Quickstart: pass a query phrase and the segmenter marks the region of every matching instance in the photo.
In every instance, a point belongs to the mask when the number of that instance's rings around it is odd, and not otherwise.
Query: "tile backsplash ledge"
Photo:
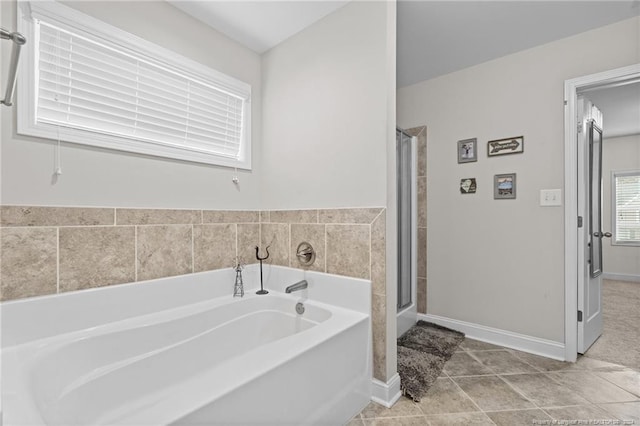
[[[300,242],[309,241],[317,252],[316,262],[308,268],[317,271],[374,280],[374,293],[384,294],[384,274],[379,270],[384,263],[384,208],[325,209],[249,211],[63,207],[25,206],[0,206],[0,224],[2,259],[0,294],[2,301],[151,279],[229,267],[233,266],[237,257],[244,263],[255,263],[255,246],[271,245],[269,262],[282,266],[301,267],[296,260],[295,251]]]

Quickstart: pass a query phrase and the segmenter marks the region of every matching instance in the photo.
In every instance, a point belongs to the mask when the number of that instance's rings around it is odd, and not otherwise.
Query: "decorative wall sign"
[[[476,182],[476,178],[465,178],[460,180],[460,190],[461,194],[469,194],[476,193],[477,186]]]
[[[508,174],[504,174],[494,175],[494,199],[516,199],[516,173],[510,173]]]
[[[461,140],[457,142],[458,163],[475,162],[477,161],[477,141],[476,137],[471,139]]]
[[[501,155],[514,154],[519,153],[523,153],[524,149],[524,137],[522,136],[510,138],[490,141],[489,141],[487,145],[487,154],[489,157]]]

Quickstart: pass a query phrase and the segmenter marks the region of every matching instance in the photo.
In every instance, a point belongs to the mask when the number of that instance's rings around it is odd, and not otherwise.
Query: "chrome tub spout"
[[[305,289],[308,287],[308,283],[306,280],[302,280],[289,286],[285,288],[285,293],[291,293],[294,291]]]

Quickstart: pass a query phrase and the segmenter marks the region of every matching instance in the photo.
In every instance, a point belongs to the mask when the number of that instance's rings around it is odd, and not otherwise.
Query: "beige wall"
[[[85,13],[250,84],[252,88],[253,171],[247,172],[239,171],[240,182],[239,189],[232,183],[233,169],[212,166],[63,143],[61,153],[63,173],[55,185],[52,180],[54,168],[54,141],[15,135],[15,108],[2,108],[1,153],[1,202],[5,204],[76,206],[109,206],[183,208],[259,208],[260,189],[261,105],[261,60],[260,56],[163,1],[149,1],[95,2],[73,1],[66,4]],[[2,28],[16,29],[16,1],[1,1]],[[4,73],[9,59],[11,44],[4,42],[0,44]]]
[[[604,139],[603,144],[603,227],[604,231],[613,231],[613,226],[611,214],[612,208],[612,171],[625,171],[640,170],[640,135]],[[626,275],[640,281],[640,247],[621,246],[612,244],[612,239],[605,239],[603,247],[603,257],[604,273],[609,274],[615,274]],[[606,120],[605,122],[605,133],[606,131]]]
[[[539,206],[539,190],[563,187],[564,173],[563,87],[564,80],[640,62],[640,18],[635,18],[504,57],[398,90],[398,124],[402,129],[427,124],[429,143],[427,149],[428,258],[427,263],[428,288],[427,311],[432,314],[559,342],[564,342],[564,209]],[[487,158],[486,141],[524,135],[524,154]],[[495,174],[517,172],[517,200],[493,200],[492,180]],[[479,155],[476,163],[457,164],[456,141],[474,137],[479,140]],[[458,187],[460,178],[477,177],[477,194],[461,196]]]
[[[263,54],[263,141],[262,164],[264,168],[263,200],[265,208],[286,208],[386,206],[386,150],[388,131],[387,110],[395,104],[395,99],[389,99],[386,90],[388,82],[387,57],[387,4],[383,2],[352,2]]]

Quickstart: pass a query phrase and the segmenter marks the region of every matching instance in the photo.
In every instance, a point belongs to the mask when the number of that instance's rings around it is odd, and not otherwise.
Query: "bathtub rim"
[[[0,326],[2,330],[1,348],[10,347],[27,342],[101,324],[189,305],[202,301],[233,294],[233,284],[236,280],[233,267],[215,270],[67,292],[9,301],[0,302]],[[286,286],[305,278],[309,283],[309,287],[292,295],[371,315],[371,281],[363,279],[273,265],[265,265],[265,289],[283,293]],[[259,286],[259,264],[245,266],[245,294],[254,293]],[[43,318],[39,323],[32,318]]]

